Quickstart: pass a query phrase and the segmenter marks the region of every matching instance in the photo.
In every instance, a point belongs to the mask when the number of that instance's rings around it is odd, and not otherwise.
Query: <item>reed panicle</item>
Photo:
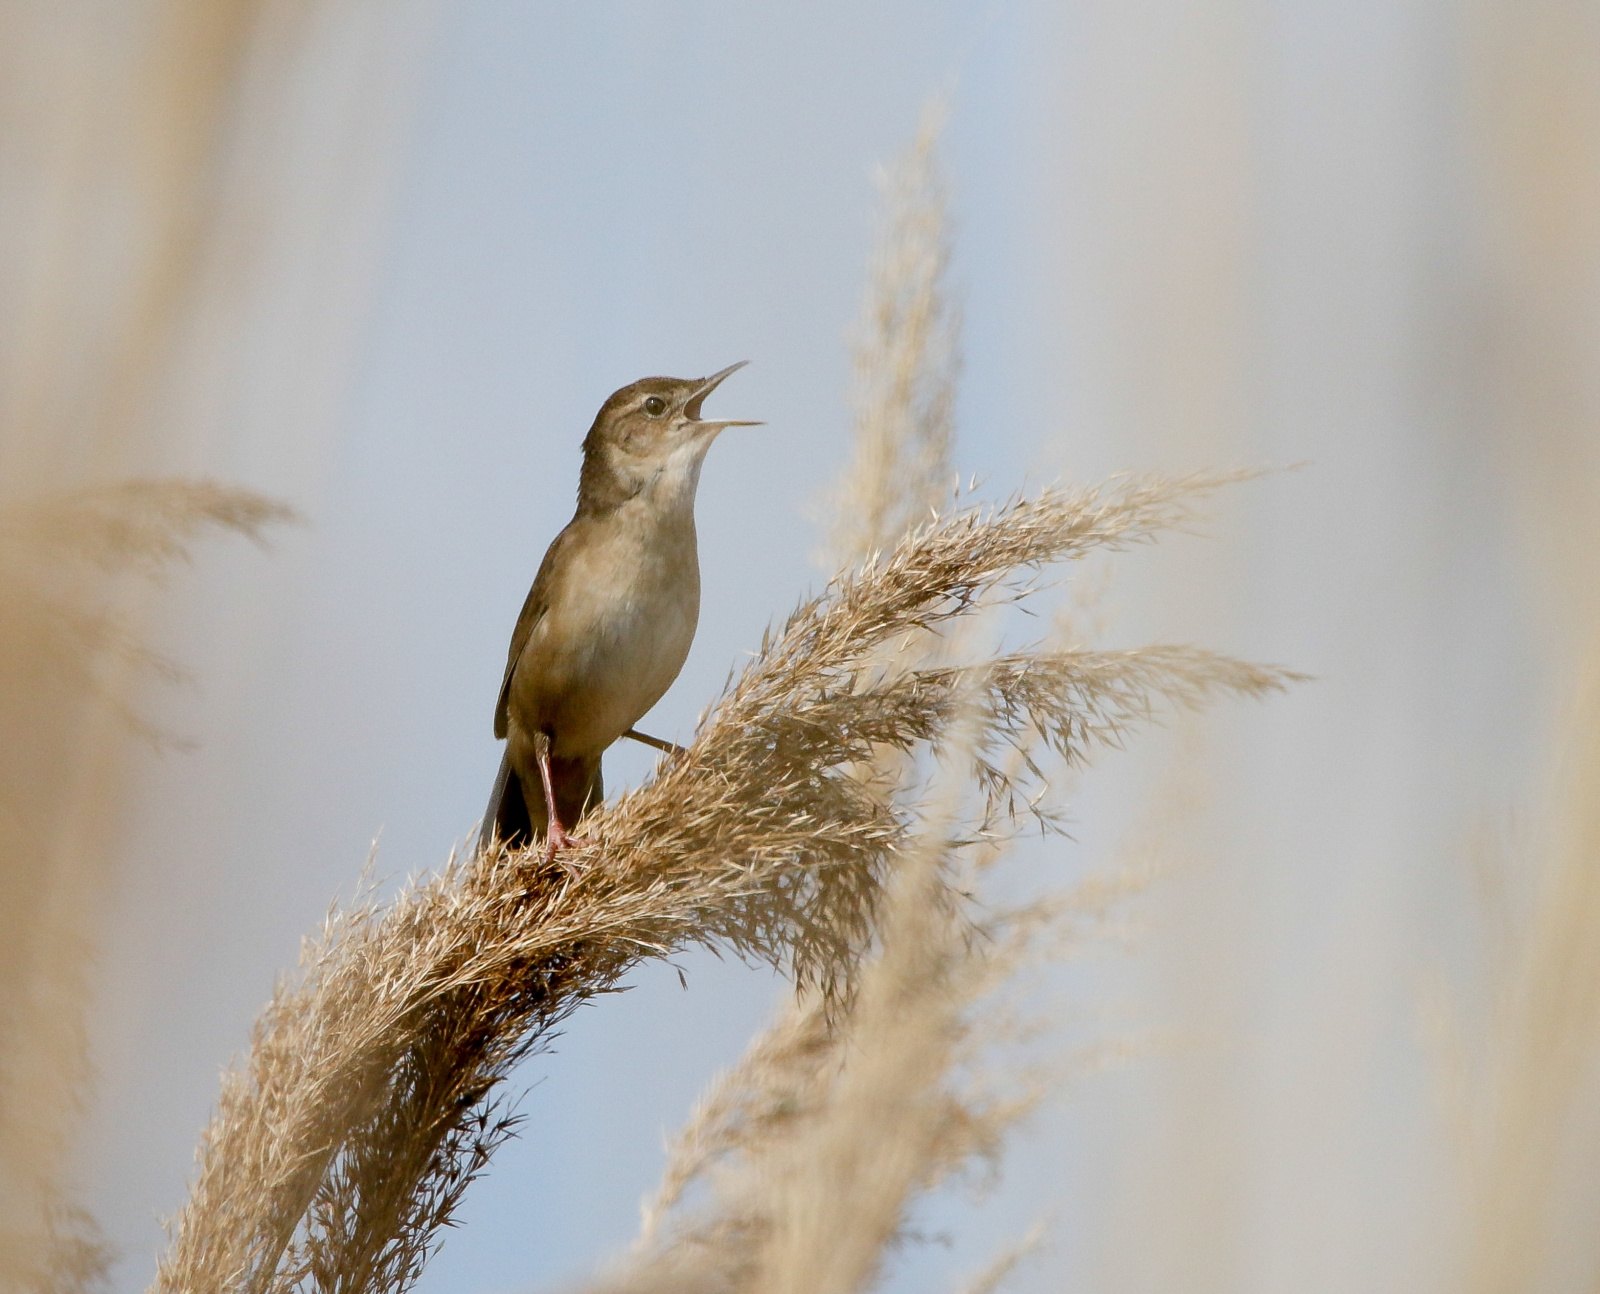
[[[402,1290],[415,1278],[466,1185],[512,1128],[497,1095],[503,1079],[582,1002],[611,987],[635,963],[696,943],[788,969],[825,1004],[843,999],[869,942],[889,863],[908,844],[907,812],[881,787],[848,772],[879,749],[938,748],[957,720],[957,694],[976,688],[974,749],[1023,740],[1034,726],[1079,758],[1086,742],[1115,739],[1128,718],[1149,712],[1134,690],[1150,679],[1181,702],[1222,691],[1256,694],[1284,685],[1287,673],[1208,658],[1200,674],[1184,655],[1006,657],[999,666],[885,671],[877,650],[897,635],[951,627],[999,590],[1020,597],[1047,565],[1094,550],[1135,544],[1188,517],[1192,501],[1227,477],[1125,480],[1094,491],[1053,490],[936,519],[802,604],[706,714],[687,753],[663,761],[654,778],[586,819],[587,841],[567,856],[577,875],[544,864],[541,850],[461,857],[381,910],[368,902],[334,915],[258,1024],[248,1064],[229,1078],[200,1152],[199,1172],[155,1284],[158,1290]],[[1010,789],[1013,780],[996,768],[990,789]]]
[[[717,1081],[674,1149],[661,1192],[651,1202],[640,1244],[626,1266],[597,1282],[596,1290],[633,1294],[672,1289],[846,1291],[870,1287],[890,1250],[904,1237],[908,1202],[975,1159],[996,1160],[1004,1131],[1034,1105],[1046,1085],[1022,1074],[1006,1086],[976,1063],[992,1032],[971,1009],[1018,969],[1047,925],[1043,906],[1000,912],[978,922],[950,898],[947,843],[929,835],[897,868],[886,890],[876,951],[861,970],[858,989],[843,1016],[832,1016],[818,996],[801,993],[735,1069]],[[707,1206],[685,1208],[684,1199],[697,1184],[710,1190]]]
[[[947,280],[951,251],[948,215],[948,186],[938,150],[947,107],[940,99],[925,106],[916,139],[904,155],[877,176],[884,206],[879,237],[872,257],[854,341],[854,428],[852,461],[834,491],[829,551],[836,565],[888,547],[927,517],[929,508],[947,496],[954,477],[951,461],[956,387],[960,369],[960,309],[951,301]]]
[[[62,558],[76,558],[106,572],[134,572],[159,580],[174,563],[191,561],[191,543],[207,529],[233,532],[262,545],[268,527],[297,519],[293,508],[258,494],[209,480],[135,479],[68,492],[0,511],[0,539],[11,552],[36,553],[48,551]]]
[[[1563,1271],[1591,1269],[1597,1252],[1592,1232],[1562,1225],[1590,1199],[1596,1113],[1600,1103],[1594,1080],[1600,1061],[1600,944],[1600,796],[1600,651],[1592,649],[1566,727],[1568,766],[1548,805],[1548,836],[1526,863],[1538,886],[1525,918],[1507,923],[1505,958],[1497,964],[1477,1071],[1471,1073],[1460,1133],[1465,1200],[1463,1287],[1475,1294],[1501,1294],[1512,1289],[1558,1285]]]
[[[659,1189],[644,1205],[641,1234],[632,1254],[592,1286],[597,1293],[816,1287],[819,1274],[847,1287],[877,1271],[919,1185],[925,1188],[980,1146],[993,1154],[1004,1125],[1028,1103],[980,1101],[955,1089],[948,1074],[958,1053],[971,1051],[971,998],[999,959],[980,959],[1008,914],[991,915],[987,932],[970,926],[952,894],[970,891],[976,878],[945,884],[959,851],[949,836],[949,795],[967,792],[963,768],[944,798],[932,794],[944,831],[922,821],[893,873],[857,992],[839,1004],[800,986],[772,1027],[756,1037],[737,1066],[715,1079],[673,1146]],[[932,105],[916,142],[885,186],[889,210],[862,311],[864,342],[857,350],[856,451],[838,490],[832,547],[845,565],[863,562],[922,522],[947,488],[956,337],[934,326],[944,315],[945,211],[935,148],[940,112]],[[903,684],[911,671],[925,672],[935,689],[951,689],[939,711],[995,714],[994,697],[1008,692],[999,670],[932,672],[952,651],[937,633],[925,630],[904,635],[879,656]],[[849,770],[907,805],[920,782],[916,761],[891,743]],[[1010,751],[1010,767],[1031,767],[1037,732]],[[982,852],[963,855],[969,874],[979,860],[992,865],[1005,847],[991,838]],[[961,764],[975,762],[972,724],[962,723]],[[819,1245],[844,1261],[820,1268],[811,1251]],[[685,1202],[696,1186],[710,1198],[696,1208]],[[892,1167],[889,1172],[861,1173],[862,1162]],[[949,759],[938,780],[951,782]]]

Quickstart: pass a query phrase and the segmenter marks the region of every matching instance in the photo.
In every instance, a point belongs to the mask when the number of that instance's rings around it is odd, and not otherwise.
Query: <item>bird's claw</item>
[[[546,837],[546,863],[558,863],[573,879],[582,874],[582,868],[577,862],[558,857],[558,852],[587,844],[586,838],[569,833],[557,823],[552,823]]]

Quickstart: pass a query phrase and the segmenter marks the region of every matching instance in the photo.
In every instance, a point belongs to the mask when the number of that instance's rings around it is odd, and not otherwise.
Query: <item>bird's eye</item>
[[[658,396],[651,396],[644,401],[643,410],[651,417],[659,417],[666,410],[666,402]]]

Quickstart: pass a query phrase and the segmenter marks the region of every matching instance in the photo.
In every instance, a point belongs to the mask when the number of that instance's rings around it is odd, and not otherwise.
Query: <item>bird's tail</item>
[[[525,845],[532,839],[533,829],[518,775],[512,766],[508,751],[503,754],[483,818],[478,845],[480,851],[490,848],[496,839],[506,845]]]

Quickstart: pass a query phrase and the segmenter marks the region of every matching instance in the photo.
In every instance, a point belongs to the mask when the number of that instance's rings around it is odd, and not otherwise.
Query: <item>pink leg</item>
[[[548,861],[553,861],[558,850],[568,848],[581,843],[581,839],[568,833],[561,823],[557,812],[549,756],[549,744],[547,739],[538,743],[536,753],[546,805],[548,823],[546,837]]]

